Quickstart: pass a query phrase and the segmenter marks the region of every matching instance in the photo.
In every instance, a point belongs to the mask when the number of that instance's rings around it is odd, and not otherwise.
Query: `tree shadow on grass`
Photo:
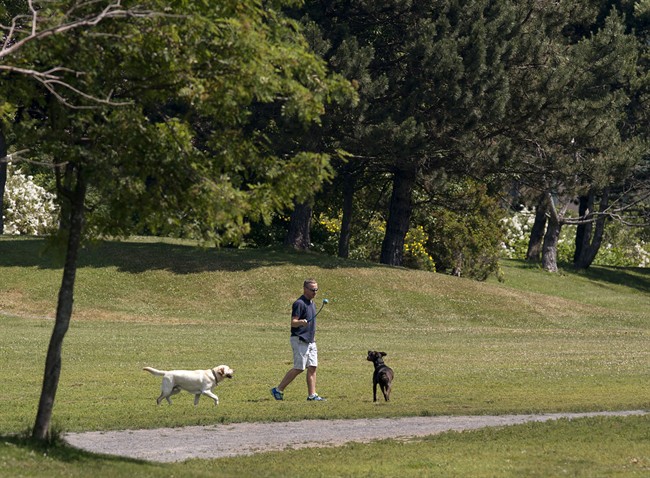
[[[177,274],[187,274],[220,271],[232,272],[252,270],[258,268],[280,266],[289,264],[327,269],[348,268],[372,268],[389,267],[381,264],[348,260],[324,254],[309,252],[301,252],[282,247],[254,249],[206,248],[189,244],[178,244],[152,240],[140,241],[100,241],[86,245],[80,253],[77,267],[103,268],[114,267],[123,272],[137,273],[154,270],[167,270]],[[63,267],[64,253],[44,238],[0,236],[0,267],[33,267],[45,269],[59,269]],[[585,277],[592,281],[610,285],[620,285],[636,289],[643,292],[650,292],[650,269],[593,266],[586,270],[577,271],[569,264],[561,264],[563,274]],[[524,268],[539,268],[539,265],[513,260]]]
[[[246,271],[258,268],[278,266],[289,264],[318,267],[326,269],[347,268],[363,268],[386,267],[384,265],[347,260],[323,254],[308,252],[301,252],[282,247],[254,249],[214,248],[206,248],[194,245],[176,244],[161,242],[137,242],[100,241],[86,245],[80,252],[77,264],[79,268],[86,267],[96,268],[115,267],[120,271],[135,273],[154,270],[166,270],[179,274],[186,274],[217,271]],[[13,238],[2,237],[0,241],[0,267],[34,267],[46,269],[57,269],[63,267],[65,253],[45,239],[39,238]]]
[[[17,435],[0,435],[0,453],[2,448],[8,446],[20,450],[22,449],[27,454],[38,457],[43,457],[44,462],[52,460],[72,464],[77,463],[77,467],[85,463],[102,461],[105,464],[115,463],[149,464],[146,461],[123,457],[107,455],[94,454],[71,446],[58,437],[50,441],[43,442],[32,439],[25,434]],[[18,473],[22,470],[14,470]]]
[[[564,272],[570,275],[585,277],[595,282],[620,285],[639,290],[646,293],[650,292],[650,269],[644,268],[622,267],[611,267],[593,266],[586,270],[577,270],[570,268],[565,269]]]
[[[575,269],[571,263],[563,263],[559,264],[562,275],[587,278],[592,282],[610,286],[615,285],[623,286],[638,290],[642,292],[650,292],[650,268],[628,267],[600,266],[592,266],[587,269],[581,270]],[[536,263],[532,263],[522,260],[515,260],[509,259],[510,262],[515,263],[522,269],[535,269],[542,270],[540,264]]]

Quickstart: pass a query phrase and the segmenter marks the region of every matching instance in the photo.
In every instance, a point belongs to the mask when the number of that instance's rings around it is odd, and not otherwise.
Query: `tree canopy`
[[[382,214],[387,222],[380,261],[390,264],[402,264],[404,238],[411,226],[416,197],[430,197],[420,205],[440,201],[446,184],[472,178],[486,184],[491,193],[521,190],[523,201],[534,204],[539,196],[554,198],[546,212],[560,222],[568,220],[561,209],[587,190],[599,190],[628,180],[647,150],[641,112],[648,110],[640,94],[647,85],[647,71],[640,55],[644,48],[621,11],[631,3],[601,2],[499,2],[478,0],[456,1],[441,0],[422,2],[306,2],[306,22],[312,44],[334,68],[358,86],[360,104],[335,110],[323,122],[330,126],[330,142],[340,145],[350,153],[349,160],[341,163],[339,186],[346,196],[339,202],[344,212],[342,230],[350,229],[345,223],[354,192],[369,183],[369,171],[376,178],[390,177],[392,196],[386,200]]]

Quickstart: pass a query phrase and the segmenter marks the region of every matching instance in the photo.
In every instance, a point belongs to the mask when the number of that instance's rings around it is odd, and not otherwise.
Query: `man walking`
[[[318,363],[318,354],[315,340],[316,326],[316,307],[313,300],[318,290],[318,283],[313,279],[306,279],[303,285],[303,295],[293,303],[291,317],[291,333],[290,340],[293,352],[293,368],[288,371],[278,386],[270,390],[276,400],[283,400],[284,390],[294,379],[306,369],[307,377],[308,401],[326,401],[316,393],[316,374]]]

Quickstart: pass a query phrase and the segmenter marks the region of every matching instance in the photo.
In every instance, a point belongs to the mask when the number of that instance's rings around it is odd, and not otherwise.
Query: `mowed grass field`
[[[238,422],[344,418],[650,409],[650,271],[641,269],[594,268],[586,272],[551,274],[517,261],[504,261],[505,282],[478,282],[431,273],[349,261],[317,254],[300,254],[279,249],[252,250],[202,249],[188,244],[142,240],[104,242],[86,247],[80,258],[72,323],[64,343],[63,368],[54,410],[54,424],[58,431],[110,430]],[[223,460],[201,460],[166,466],[97,457],[61,447],[47,450],[46,456],[14,437],[33,425],[61,275],[61,260],[41,239],[0,237],[0,436],[0,476],[86,476],[90,473],[108,476],[171,476],[182,474],[194,476],[344,476],[431,476],[558,476],[564,472],[578,476],[620,476],[650,473],[650,419],[641,417],[582,420],[440,436],[409,443],[390,441],[325,450],[302,450]],[[290,308],[308,276],[319,280],[318,304],[325,297],[330,301],[319,316],[317,341],[319,350],[318,392],[329,399],[326,403],[307,403],[304,377],[300,377],[286,390],[284,402],[273,401],[269,391],[292,365],[288,336]],[[204,397],[195,408],[188,393],[175,396],[173,405],[155,406],[161,379],[142,371],[142,367],[199,369],[225,363],[235,369],[235,377],[217,388],[219,407]],[[372,403],[372,364],[364,359],[368,349],[384,350],[396,376],[391,403]]]

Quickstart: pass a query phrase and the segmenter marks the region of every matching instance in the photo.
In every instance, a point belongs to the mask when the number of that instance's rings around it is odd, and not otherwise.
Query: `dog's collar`
[[[213,368],[212,371],[211,369],[213,375],[215,379],[215,385],[217,385],[219,383],[217,375],[214,370]]]

